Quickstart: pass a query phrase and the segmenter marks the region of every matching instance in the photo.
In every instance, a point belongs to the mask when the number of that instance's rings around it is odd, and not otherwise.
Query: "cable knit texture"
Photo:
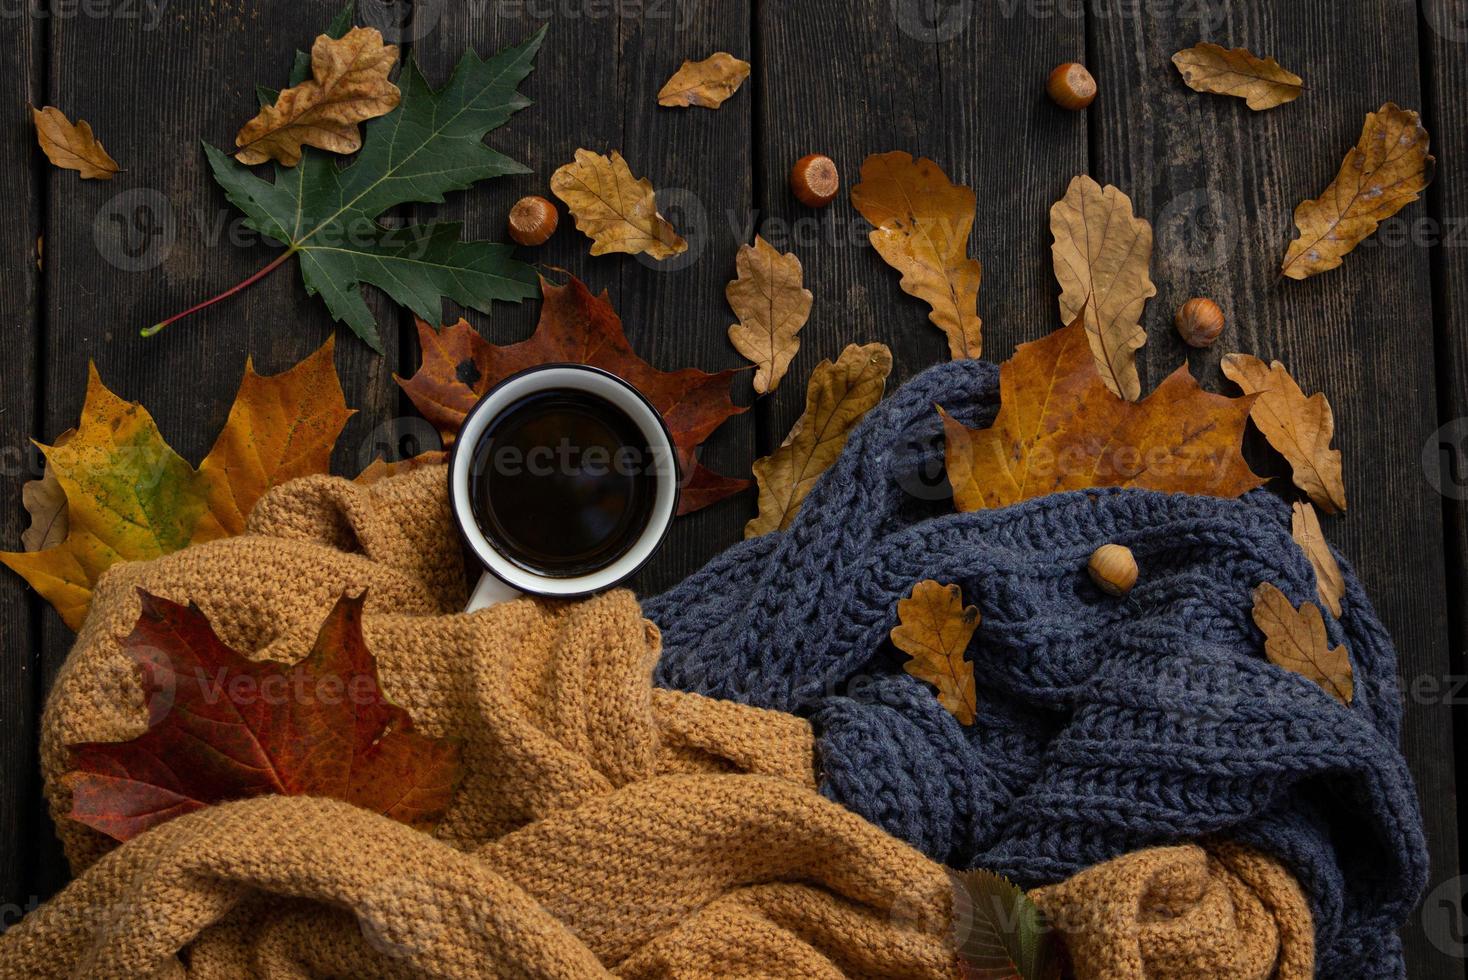
[[[944,863],[998,870],[1029,886],[1054,883],[1088,866],[1143,847],[1223,833],[1278,857],[1292,869],[1311,899],[1322,975],[1377,978],[1405,973],[1397,930],[1421,893],[1427,874],[1425,841],[1413,785],[1399,747],[1400,705],[1392,643],[1349,566],[1342,619],[1326,617],[1331,643],[1347,643],[1357,682],[1354,704],[1344,706],[1303,677],[1269,664],[1250,614],[1254,587],[1272,581],[1295,603],[1315,600],[1314,571],[1290,538],[1288,506],[1263,490],[1232,500],[1117,489],[1059,494],[992,511],[956,515],[942,475],[942,435],[935,402],[969,425],[988,425],[997,411],[998,371],[987,362],[957,361],[930,368],[894,393],[860,424],[836,465],[819,480],[791,527],[735,546],[643,609],[663,630],[664,647],[656,678],[664,686],[806,715],[817,727],[822,791]],[[970,649],[978,681],[978,723],[964,728],[939,705],[930,687],[907,675],[887,638],[901,597],[923,578],[959,584],[984,617]],[[1141,569],[1141,580],[1125,599],[1103,595],[1083,572],[1090,552],[1107,541],[1130,547]]]
[[[521,601],[464,616],[462,570],[439,467],[365,487],[314,476],[275,490],[256,509],[247,535],[107,572],[43,716],[43,767],[57,825],[78,879],[0,938],[0,979],[169,977],[213,980],[325,978],[630,977],[952,977],[955,969],[952,879],[948,869],[817,792],[811,726],[799,717],[651,687],[660,638],[626,591],[566,605]],[[147,722],[135,674],[117,642],[139,613],[136,588],[200,605],[227,643],[287,662],[304,655],[338,594],[368,590],[364,629],[388,694],[412,713],[423,732],[464,739],[465,778],[434,837],[332,799],[265,797],[211,807],[170,821],[120,846],[65,819],[66,743],[130,738]],[[1247,875],[1191,845],[1127,855],[1035,897],[1068,929],[1080,980],[1134,980],[1205,975],[1222,980],[1303,980],[1312,973],[1310,914],[1301,889],[1276,861],[1238,847],[1256,869]]]

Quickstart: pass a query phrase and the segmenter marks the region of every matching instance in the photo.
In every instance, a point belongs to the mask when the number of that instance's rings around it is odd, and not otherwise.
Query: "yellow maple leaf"
[[[982,353],[982,321],[977,312],[977,299],[982,277],[981,263],[966,254],[975,216],[976,198],[972,189],[952,183],[934,161],[897,151],[869,156],[861,166],[861,180],[851,191],[852,204],[873,227],[868,239],[885,262],[902,273],[901,289],[931,306],[929,319],[947,335],[951,358],[979,358]]]
[[[120,166],[106,151],[86,121],[80,119],[75,125],[57,108],[48,106],[40,109],[31,108],[39,145],[52,164],[60,168],[77,171],[83,179],[110,179],[120,172]]]
[[[1376,230],[1378,223],[1417,199],[1431,180],[1436,160],[1428,153],[1429,139],[1417,113],[1386,102],[1378,111],[1367,115],[1358,144],[1348,152],[1335,179],[1318,198],[1302,202],[1293,212],[1298,235],[1289,245],[1280,273],[1297,281],[1340,266],[1345,255]]]
[[[1050,208],[1054,272],[1061,288],[1060,305],[1062,323],[1070,323],[1084,311],[1088,341],[1103,382],[1114,393],[1133,402],[1140,396],[1140,380],[1136,365],[1136,351],[1146,344],[1146,334],[1140,323],[1145,302],[1158,292],[1149,275],[1153,240],[1151,224],[1135,216],[1129,197],[1112,185],[1104,187],[1082,174],[1072,179],[1065,196]]]
[[[909,597],[898,601],[898,625],[889,632],[893,644],[911,658],[904,666],[906,672],[935,686],[941,704],[964,725],[972,725],[976,719],[976,695],[973,665],[964,655],[981,618],[977,606],[964,606],[960,587],[955,584],[943,585],[931,579],[916,583]]]
[[[750,74],[750,64],[725,52],[718,52],[701,61],[686,60],[658,93],[658,104],[667,107],[700,107],[715,109],[735,93]]]
[[[107,568],[121,561],[150,559],[243,530],[243,518],[264,490],[293,477],[326,470],[330,449],[349,415],[332,361],[333,342],[289,371],[263,379],[248,369],[229,419],[206,463],[199,471],[170,448],[147,410],[110,392],[92,365],[80,423],[70,439],[41,447],[66,498],[68,533],[62,542],[39,552],[0,553],[0,561],[20,574],[55,607],[69,627],[80,629],[96,582]]]
[[[591,255],[613,253],[646,254],[655,259],[663,260],[687,251],[687,243],[658,211],[653,186],[646,178],[637,179],[620,153],[614,150],[609,157],[584,149],[577,149],[574,163],[563,165],[552,174],[550,185],[552,192],[566,204],[574,218],[578,229],[592,239]]]
[[[281,92],[273,105],[263,107],[236,135],[237,159],[250,166],[273,159],[288,167],[300,163],[303,145],[343,154],[356,152],[362,145],[359,123],[387,114],[400,103],[401,91],[387,79],[398,60],[398,47],[384,44],[381,33],[371,28],[354,28],[339,40],[322,33],[312,47],[312,79]]]
[[[1000,410],[990,428],[972,430],[943,412],[946,468],[959,512],[1004,506],[1056,492],[1111,486],[1235,497],[1262,484],[1243,459],[1240,449],[1252,397],[1228,398],[1201,390],[1184,363],[1146,398],[1138,402],[1125,401],[1108,390],[1097,371],[1081,319],[1035,342],[1024,344],[1000,368]]]
[[[782,254],[757,234],[754,246],[742,245],[736,257],[737,278],[726,286],[726,298],[741,321],[728,329],[729,340],[741,354],[757,366],[753,385],[756,392],[762,394],[773,391],[783,377],[800,344],[797,334],[807,321],[813,302],[812,292],[803,287],[803,271],[799,259],[792,253]]]

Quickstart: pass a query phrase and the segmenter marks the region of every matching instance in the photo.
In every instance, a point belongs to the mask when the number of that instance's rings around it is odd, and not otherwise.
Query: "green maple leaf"
[[[512,246],[460,239],[461,223],[447,222],[393,227],[380,218],[387,210],[407,203],[442,203],[446,194],[496,176],[529,172],[527,168],[483,144],[483,138],[531,102],[516,90],[530,72],[547,29],[543,28],[532,38],[487,60],[467,51],[444,89],[435,92],[411,59],[397,82],[403,94],[397,109],[368,123],[363,148],[355,160],[341,168],[331,155],[309,148],[296,168],[274,167],[274,181],[265,180],[206,142],[204,148],[215,178],[231,202],[245,213],[247,226],[286,247],[273,263],[221,296],[142,331],[145,336],[256,281],[297,255],[308,294],[321,296],[332,314],[376,350],[382,351],[376,320],[361,294],[361,283],[373,285],[429,323],[442,322],[442,298],[485,312],[494,300],[519,301],[538,293],[534,269],[511,258]],[[298,52],[292,83],[310,68]],[[345,28],[334,22],[333,33]]]

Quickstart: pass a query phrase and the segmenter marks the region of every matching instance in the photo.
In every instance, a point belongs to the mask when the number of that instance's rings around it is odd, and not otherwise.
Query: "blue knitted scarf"
[[[820,479],[791,527],[732,547],[644,610],[663,630],[664,652],[656,675],[661,685],[803,714],[817,726],[822,792],[945,863],[1000,871],[1027,886],[1053,882],[1096,863],[1142,847],[1219,834],[1253,845],[1285,861],[1310,896],[1316,921],[1318,969],[1326,977],[1403,975],[1398,929],[1427,880],[1425,841],[1413,785],[1398,746],[1400,717],[1395,650],[1350,567],[1341,619],[1325,615],[1331,642],[1348,644],[1357,689],[1352,705],[1342,705],[1308,679],[1270,664],[1251,616],[1253,588],[1272,581],[1294,602],[1316,601],[1313,569],[1290,537],[1288,506],[1263,490],[1236,501],[1124,489],[1071,492],[977,513],[955,514],[942,473],[942,435],[935,402],[971,426],[992,423],[998,400],[997,369],[969,359],[933,366],[897,391],[860,423],[837,464]],[[888,643],[898,603],[923,578],[958,584],[983,617],[968,653],[977,674],[978,721],[965,728],[940,706],[931,687],[902,672],[903,657]],[[1107,541],[1130,547],[1142,573],[1126,598],[1109,598],[1083,571],[1090,552]]]

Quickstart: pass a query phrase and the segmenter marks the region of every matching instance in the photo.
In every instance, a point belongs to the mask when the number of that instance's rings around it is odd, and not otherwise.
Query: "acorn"
[[[1076,111],[1086,108],[1094,101],[1097,93],[1097,85],[1095,79],[1083,65],[1075,62],[1066,62],[1053,69],[1047,80],[1046,91],[1053,102],[1064,109]]]
[[[833,160],[827,156],[819,154],[810,154],[799,159],[791,170],[789,181],[793,193],[801,203],[813,208],[823,207],[836,198],[840,184],[839,172]]]
[[[1179,307],[1174,320],[1176,329],[1185,342],[1194,348],[1206,348],[1211,346],[1221,334],[1225,323],[1224,314],[1216,303],[1210,299],[1198,297],[1190,299]]]
[[[531,195],[520,199],[510,211],[508,222],[510,238],[523,246],[539,246],[549,239],[558,226],[558,211],[554,204],[543,197]]]
[[[1090,557],[1087,567],[1090,577],[1099,588],[1110,595],[1119,597],[1128,593],[1136,583],[1139,574],[1135,559],[1130,549],[1124,546],[1108,543],[1096,549]]]

